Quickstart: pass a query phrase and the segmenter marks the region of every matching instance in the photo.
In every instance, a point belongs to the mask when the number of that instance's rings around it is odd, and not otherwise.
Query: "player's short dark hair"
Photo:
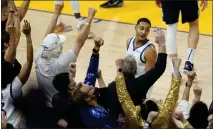
[[[1,0],[1,8],[8,7],[8,0]]]
[[[4,48],[4,44],[6,44],[4,43],[9,44],[10,37],[9,33],[4,30],[2,30],[1,39],[1,45],[2,51]]]
[[[147,120],[147,119],[149,112],[153,111],[158,112],[159,110],[158,106],[154,101],[150,100],[146,101],[146,102],[141,104],[140,107],[141,105],[141,115],[142,119]]]
[[[141,18],[137,21],[137,25],[141,23],[139,22],[144,22],[150,24],[150,28],[151,27],[151,23],[149,19],[147,18]]]

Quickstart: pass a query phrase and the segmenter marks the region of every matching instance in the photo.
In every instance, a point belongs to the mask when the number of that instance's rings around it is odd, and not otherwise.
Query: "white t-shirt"
[[[46,104],[48,107],[52,107],[52,99],[55,93],[56,95],[57,91],[54,87],[52,83],[53,79],[54,79],[55,75],[60,74],[58,73],[68,72],[68,67],[71,62],[76,62],[76,57],[75,53],[71,49],[67,52],[62,53],[59,58],[56,59],[52,59],[48,61],[40,57],[43,49],[44,48],[40,47],[37,52],[36,56],[35,57],[35,66],[37,79],[39,88],[43,90],[45,95],[46,100]]]
[[[7,123],[9,123],[13,125],[15,129],[20,128],[26,128],[25,119],[21,112],[17,109],[15,108],[14,104],[14,100],[22,96],[22,86],[23,86],[21,82],[18,77],[15,77],[12,83],[8,84],[6,88],[2,90],[2,99],[1,104],[2,102],[2,108],[6,113],[7,119]]]
[[[182,112],[185,119],[188,119],[189,117],[191,107],[188,101],[186,100],[181,100],[181,101],[178,107],[179,107],[179,108]]]

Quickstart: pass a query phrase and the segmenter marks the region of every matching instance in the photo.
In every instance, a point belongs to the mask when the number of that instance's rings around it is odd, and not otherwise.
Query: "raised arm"
[[[100,37],[96,37],[94,40],[95,46],[94,46],[92,55],[90,59],[89,65],[86,75],[86,79],[85,77],[84,83],[90,85],[91,87],[91,85],[95,87],[96,80],[98,71],[99,63],[99,55],[100,47],[104,44],[104,40]]]
[[[20,16],[18,12],[15,12],[14,17],[15,15],[14,20],[14,25],[16,28],[16,41],[15,42],[17,48],[18,46],[21,34],[20,25],[20,21],[19,16]]]
[[[192,107],[195,103],[200,101],[202,93],[202,88],[196,84],[196,85],[193,89],[194,93],[194,97],[192,105]]]
[[[14,26],[10,25],[8,26],[7,27],[7,32],[10,34],[9,47],[6,53],[5,52],[5,57],[4,57],[6,61],[12,64],[15,62],[16,54],[16,46],[15,42],[16,34],[16,28]]]
[[[52,19],[49,25],[45,34],[45,38],[48,34],[55,32],[54,31],[56,27],[57,20],[59,16],[60,15],[62,10],[64,6],[64,4],[60,5],[62,4],[55,4],[55,11],[54,11]]]
[[[19,15],[20,13],[19,17],[20,21],[22,21],[26,14],[29,8],[30,2],[30,0],[24,0],[20,7],[19,8]]]
[[[76,39],[75,44],[73,50],[77,58],[79,54],[81,49],[83,46],[85,42],[88,37],[89,31],[90,33],[90,28],[92,20],[95,15],[96,11],[97,12],[95,8],[89,8],[88,15],[88,16],[84,25],[81,31],[78,35]]]
[[[157,126],[160,125],[162,129],[163,128],[168,128],[169,123],[171,119],[171,112],[172,114],[175,108],[179,97],[179,93],[181,80],[181,76],[179,70],[179,69],[181,63],[181,59],[175,58],[173,59],[172,59],[174,71],[173,75],[172,73],[172,77],[171,86],[169,92],[166,98],[166,99],[162,105],[160,105],[160,111],[158,117],[153,123],[154,126],[156,124]]]
[[[27,42],[27,62],[26,62],[21,70],[21,71],[18,76],[19,79],[22,83],[24,85],[28,79],[30,74],[33,62],[33,47],[31,37],[31,29],[30,24],[29,22],[25,20],[24,23],[22,32],[25,34]]]
[[[140,106],[135,106],[127,90],[124,77],[122,72],[119,71],[120,68],[122,68],[123,60],[121,59],[120,59],[116,60],[117,75],[116,78],[116,89],[118,97],[118,99],[122,107],[124,112],[127,117],[130,124],[134,124],[136,126],[132,126],[130,127],[137,128],[138,126],[142,128],[144,126],[144,122],[141,117],[140,113],[141,109]]]

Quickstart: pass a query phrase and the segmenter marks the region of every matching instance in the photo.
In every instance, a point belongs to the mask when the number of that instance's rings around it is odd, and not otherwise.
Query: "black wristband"
[[[118,72],[122,72],[124,71],[120,68],[119,67]]]
[[[94,48],[93,49],[93,53],[97,54],[99,52],[99,48],[98,50]]]

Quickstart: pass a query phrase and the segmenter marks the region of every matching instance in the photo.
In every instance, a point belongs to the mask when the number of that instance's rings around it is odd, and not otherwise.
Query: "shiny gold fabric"
[[[140,106],[134,106],[134,103],[133,103],[129,94],[126,88],[126,86],[125,81],[123,76],[120,76],[116,78],[116,86],[118,98],[121,105],[126,116],[127,116],[130,129],[131,128],[140,128],[140,127],[142,128],[144,124],[144,120],[142,120],[140,113],[141,109]]]
[[[159,106],[159,114],[155,121],[153,122],[152,127],[153,128],[170,128],[174,127],[174,124],[172,118],[172,113],[177,103],[179,95],[179,93],[181,78],[180,76],[172,76],[172,81],[170,89],[165,101],[164,102],[164,103]],[[139,128],[144,126],[144,122],[146,122],[141,118],[140,111],[141,110],[140,106],[134,106],[134,104],[127,90],[125,85],[125,81],[123,76],[120,76],[116,78],[116,86],[118,98],[126,116],[127,116],[128,119],[130,124],[131,124],[131,128]]]

